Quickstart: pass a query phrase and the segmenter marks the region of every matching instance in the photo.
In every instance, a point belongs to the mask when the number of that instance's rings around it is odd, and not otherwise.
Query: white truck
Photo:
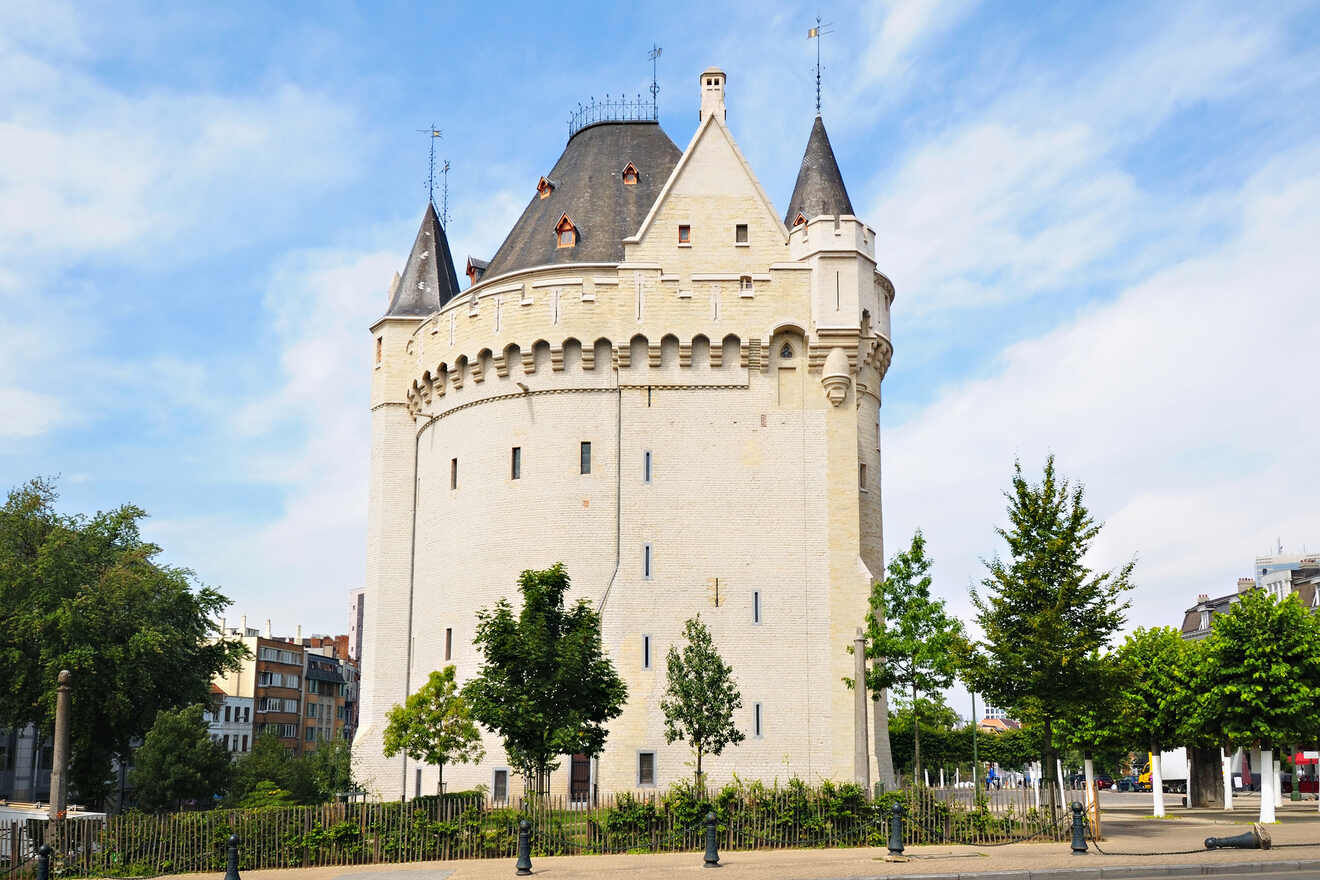
[[[1187,750],[1183,747],[1161,753],[1160,774],[1164,792],[1186,793],[1189,777]],[[1146,762],[1138,775],[1138,782],[1145,790],[1150,790],[1152,784],[1151,755],[1148,751]]]

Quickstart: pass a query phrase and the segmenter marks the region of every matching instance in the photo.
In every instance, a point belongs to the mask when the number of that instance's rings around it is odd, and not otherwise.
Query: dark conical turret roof
[[[623,240],[638,230],[682,154],[655,121],[610,121],[589,125],[574,133],[546,180],[551,188],[545,199],[534,191],[526,208],[490,262],[484,276],[488,278],[536,266],[580,262],[617,262],[623,260]],[[558,248],[556,241],[556,224],[566,214],[578,233],[576,247]],[[623,184],[622,172],[630,162],[637,171],[637,183]]]
[[[459,285],[445,231],[440,223],[433,203],[428,203],[420,228],[398,285],[395,290],[386,313],[391,316],[426,316],[438,310],[459,292]]]
[[[817,115],[815,119],[785,218],[785,225],[791,228],[799,212],[809,219],[818,215],[853,215],[853,209],[821,117]]]

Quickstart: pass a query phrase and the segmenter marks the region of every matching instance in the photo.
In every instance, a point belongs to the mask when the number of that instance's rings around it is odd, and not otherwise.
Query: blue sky
[[[426,126],[443,128],[454,254],[490,257],[563,145],[569,109],[595,95],[646,92],[648,48],[660,44],[661,124],[681,148],[696,128],[697,73],[712,62],[728,71],[729,125],[772,200],[783,210],[812,121],[813,9],[757,4],[499,5],[307,4],[139,5],[12,1],[0,8],[0,482],[9,487],[37,474],[59,475],[65,508],[88,511],[132,500],[152,513],[147,534],[236,601],[231,614],[319,631],[344,630],[347,589],[362,582],[366,502],[369,324],[383,310],[390,273],[401,268],[425,203]],[[856,210],[876,229],[879,264],[895,282],[894,363],[884,385],[884,479],[887,548],[898,549],[918,525],[928,532],[939,590],[961,614],[1004,517],[1002,496],[1016,455],[1033,471],[1052,450],[1107,523],[1092,560],[1106,567],[1138,556],[1132,625],[1176,624],[1198,592],[1225,593],[1275,541],[1319,551],[1316,279],[1320,269],[1320,11],[1315,4],[1002,4],[932,1],[821,5],[826,20],[824,114]]]

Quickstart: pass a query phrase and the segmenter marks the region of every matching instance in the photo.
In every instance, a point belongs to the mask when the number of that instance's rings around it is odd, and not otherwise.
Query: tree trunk
[[[922,772],[920,760],[920,731],[919,714],[917,700],[917,689],[914,681],[912,688],[913,701],[914,745],[914,780],[922,779]]]
[[[1084,768],[1086,792],[1085,793],[1085,804],[1088,810],[1094,810],[1093,800],[1095,796],[1095,778],[1093,757],[1089,751],[1084,754]]]
[[[1259,766],[1261,781],[1259,823],[1273,823],[1275,819],[1275,801],[1273,789],[1275,781],[1273,771],[1273,755],[1268,743],[1261,743]]]
[[[702,763],[703,753],[701,748],[699,745],[696,750],[696,784],[698,788],[702,787]]]
[[[1052,817],[1058,814],[1061,800],[1061,781],[1057,774],[1057,751],[1054,746],[1052,732],[1052,717],[1046,716],[1043,723],[1044,743],[1045,749],[1044,774],[1048,782],[1047,793]]]
[[[1152,741],[1150,747],[1151,785],[1153,805],[1153,815],[1158,818],[1165,817],[1161,754],[1159,743]]]
[[[440,763],[438,766],[437,795],[443,797],[444,790],[443,789],[443,770],[444,764]]]
[[[1218,807],[1222,792],[1222,763],[1218,748],[1211,747],[1189,747],[1187,751],[1189,762],[1187,791],[1189,807]]]
[[[1232,754],[1232,752],[1227,749],[1221,747],[1220,751],[1222,768],[1223,800],[1223,809],[1228,812],[1233,810]]]

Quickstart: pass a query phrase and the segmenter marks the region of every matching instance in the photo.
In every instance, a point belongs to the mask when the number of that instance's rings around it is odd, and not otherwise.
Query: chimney
[[[272,638],[272,634],[271,619],[266,619],[265,636],[267,639]]]
[[[246,615],[242,615],[240,619],[241,623],[240,624],[242,632],[241,635],[245,638],[248,634],[247,630]]]
[[[302,642],[302,638],[301,625],[296,625],[296,637],[295,641],[299,644],[303,643]]]
[[[1198,600],[1197,598],[1198,603],[1203,603],[1207,602],[1209,598],[1208,594],[1203,593],[1198,595]]]
[[[1237,591],[1239,594],[1244,593],[1252,589],[1257,585],[1253,578],[1239,578],[1237,582]]]
[[[222,617],[219,622],[220,633],[222,637],[226,634],[226,618]]]
[[[725,101],[725,92],[726,74],[721,70],[714,67],[709,67],[700,76],[700,103],[699,121],[703,121],[708,114],[716,114],[720,121],[724,122],[727,117]]]

